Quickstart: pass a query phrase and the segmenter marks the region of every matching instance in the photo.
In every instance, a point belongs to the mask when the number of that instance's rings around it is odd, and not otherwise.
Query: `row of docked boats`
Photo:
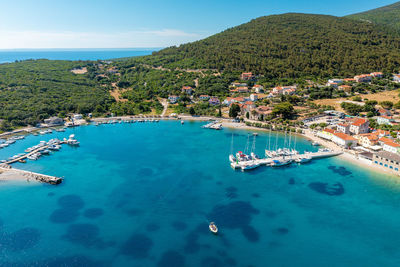
[[[15,136],[11,137],[6,140],[2,140],[2,142],[0,144],[0,149],[7,147],[10,145],[15,143],[16,141],[21,140],[25,138],[25,136],[21,135],[19,136]]]

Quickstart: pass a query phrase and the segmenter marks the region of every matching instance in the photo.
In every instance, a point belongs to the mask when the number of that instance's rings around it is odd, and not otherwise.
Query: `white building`
[[[387,142],[383,144],[383,150],[386,151],[393,153],[397,153],[395,154],[399,153],[400,145],[396,143],[392,142]]]
[[[366,119],[357,119],[357,120],[353,122],[350,126],[350,133],[357,135],[359,134],[368,133],[369,131],[369,121]]]
[[[346,148],[351,148],[357,145],[357,140],[353,137],[349,135],[342,133],[334,133],[332,139],[332,141],[338,145],[343,147]]]

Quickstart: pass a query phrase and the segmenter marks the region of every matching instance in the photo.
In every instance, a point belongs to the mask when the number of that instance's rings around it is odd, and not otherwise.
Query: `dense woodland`
[[[67,113],[74,112],[82,113],[97,112],[102,113],[106,111],[112,100],[107,90],[96,82],[85,75],[74,75],[70,70],[83,64],[88,64],[83,62],[39,60],[29,60],[27,61],[0,65],[0,118],[9,122],[12,126],[33,125],[50,116],[60,116],[64,117]]]
[[[258,18],[248,23],[232,28],[203,40],[175,47],[171,47],[139,59],[149,64],[173,68],[205,68],[223,70],[251,71],[271,79],[278,78],[352,76],[357,73],[371,72],[377,70],[388,72],[398,71],[400,64],[400,36],[370,23],[349,19],[323,15],[293,14],[285,14]]]
[[[348,16],[350,18],[370,22],[374,24],[387,26],[397,31],[400,31],[400,2],[396,2],[396,3],[386,6],[368,11]]]

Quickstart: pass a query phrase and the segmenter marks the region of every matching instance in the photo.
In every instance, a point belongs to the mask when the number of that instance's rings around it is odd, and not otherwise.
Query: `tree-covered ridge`
[[[390,5],[375,9],[360,13],[350,15],[347,17],[354,19],[370,22],[375,24],[380,25],[388,26],[400,32],[400,1]]]
[[[108,110],[108,107],[112,100],[106,88],[101,86],[92,76],[90,72],[85,75],[75,75],[70,70],[79,66],[88,64],[88,62],[56,61],[43,60],[30,60],[8,64],[0,64],[0,119],[5,119],[14,126],[31,124],[32,125],[50,116],[55,116],[59,115],[63,117],[69,112],[87,113],[96,111],[101,112]]]
[[[370,23],[344,18],[322,15],[294,14],[284,14],[257,18],[245,24],[232,28],[203,40],[175,47],[166,48],[149,56],[134,60],[156,66],[161,66],[171,68],[188,68],[192,69],[201,68],[236,71],[251,71],[257,74],[261,74],[268,78],[274,79],[279,78],[353,76],[358,73],[370,72],[378,70],[389,72],[397,71],[400,67],[400,37],[395,34],[389,33],[380,27]]]

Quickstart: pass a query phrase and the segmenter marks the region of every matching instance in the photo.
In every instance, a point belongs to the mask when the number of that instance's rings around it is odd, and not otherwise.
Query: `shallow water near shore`
[[[0,158],[5,158],[24,151],[28,147],[55,137],[64,138],[73,132],[82,145],[77,148],[64,146],[60,151],[25,164],[17,163],[15,167],[42,173],[65,177],[64,183],[58,186],[33,183],[21,185],[3,182],[0,186],[0,266],[378,266],[399,266],[400,254],[398,248],[400,217],[398,210],[400,199],[400,184],[396,178],[367,171],[338,158],[315,160],[308,164],[277,168],[261,167],[253,171],[244,173],[232,170],[227,161],[234,135],[233,151],[245,150],[248,131],[228,129],[221,131],[201,129],[202,122],[186,122],[183,126],[177,121],[162,121],[158,123],[145,123],[86,126],[69,129],[64,133],[55,133],[43,136],[30,136],[5,149],[0,150]],[[261,156],[269,142],[268,133],[260,133],[256,138],[256,151]],[[296,137],[297,150],[316,150],[309,141]],[[220,234],[216,236],[207,231],[210,220],[219,226]],[[278,146],[282,147],[284,143],[283,135],[279,135]],[[271,139],[271,146],[276,146],[274,133]],[[250,135],[250,149],[254,137]]]

